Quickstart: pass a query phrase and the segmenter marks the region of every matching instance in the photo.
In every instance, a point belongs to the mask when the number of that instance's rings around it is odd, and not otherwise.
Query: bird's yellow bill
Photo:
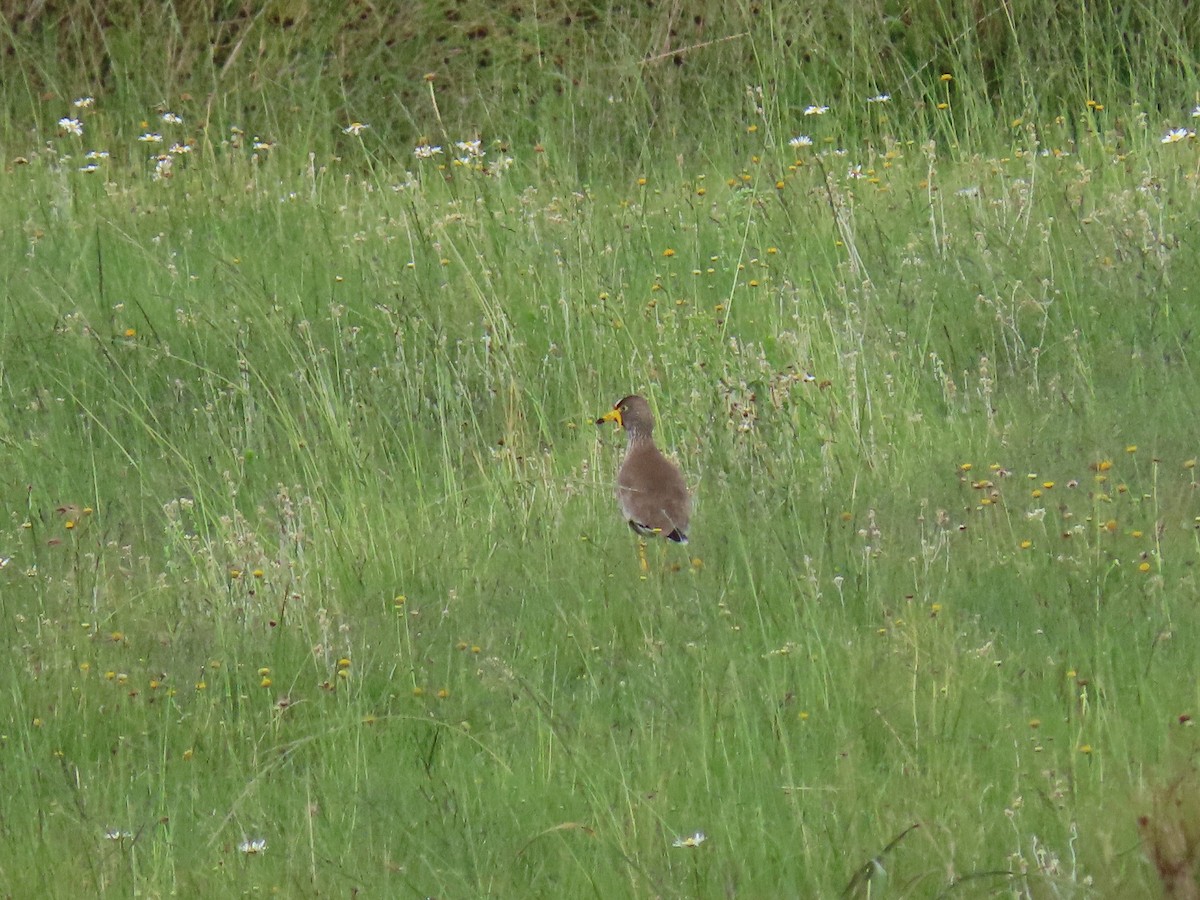
[[[596,424],[599,425],[614,421],[619,425],[623,427],[623,422],[621,413],[619,409],[614,408],[596,420]]]

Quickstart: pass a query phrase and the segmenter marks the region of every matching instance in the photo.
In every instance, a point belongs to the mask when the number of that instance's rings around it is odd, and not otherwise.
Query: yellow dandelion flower
[[[1137,444],[1132,444],[1125,447],[1125,452],[1131,454],[1137,452],[1138,448]]]
[[[669,258],[674,256],[676,252],[673,248],[667,248],[663,251],[662,255]]]
[[[1021,541],[1019,545],[1021,550],[1026,550],[1032,548],[1032,540],[1026,539]]]
[[[952,80],[954,76],[948,73],[943,73],[940,77],[940,81],[944,82],[948,82]]]
[[[1148,561],[1144,561],[1139,564],[1138,569],[1139,573],[1145,574],[1150,572],[1152,567]]]

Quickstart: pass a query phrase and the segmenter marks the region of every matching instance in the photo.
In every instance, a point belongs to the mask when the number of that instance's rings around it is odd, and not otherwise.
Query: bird
[[[614,421],[627,433],[627,447],[624,459],[619,469],[614,493],[621,510],[631,528],[641,536],[660,536],[677,543],[686,544],[691,504],[691,498],[683,475],[678,467],[664,456],[653,441],[654,418],[647,401],[639,395],[629,395],[618,401],[611,410],[596,420],[597,426]]]

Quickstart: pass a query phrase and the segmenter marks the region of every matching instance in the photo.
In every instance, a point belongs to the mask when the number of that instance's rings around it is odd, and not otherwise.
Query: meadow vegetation
[[[1200,497],[1194,420],[1200,272],[1197,16],[1187,5],[942,2],[630,4],[184,4],[1,3],[0,496],[2,895],[15,897],[309,895],[484,897],[1196,897],[1200,834],[1197,763]],[[624,439],[593,420],[631,391],[650,398],[659,437],[696,490],[690,545],[651,548],[646,574],[610,491]]]

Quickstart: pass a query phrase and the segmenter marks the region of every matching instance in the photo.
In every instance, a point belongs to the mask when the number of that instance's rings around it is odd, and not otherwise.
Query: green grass
[[[36,52],[42,31],[9,21],[9,67],[0,180],[1,557],[0,769],[5,775],[0,892],[10,896],[312,894],[464,897],[1189,896],[1159,875],[1199,846],[1194,805],[1200,518],[1194,430],[1198,163],[1196,138],[1161,143],[1167,130],[1189,124],[1194,98],[1180,94],[1183,44],[1119,42],[1107,9],[1058,45],[1073,8],[1040,32],[1028,21],[961,26],[961,7],[929,2],[914,10],[794,20],[789,7],[713,7],[695,43],[738,34],[674,62],[644,63],[673,27],[661,11],[630,22],[617,7],[584,10],[584,26],[511,13],[474,38],[485,9],[424,7],[419,14],[460,29],[397,72],[370,36],[390,22],[383,12],[353,27],[296,3],[238,24],[213,8],[174,24],[143,23],[174,63],[112,80]],[[631,390],[651,399],[660,439],[696,489],[689,547],[652,547],[645,576],[610,491],[624,439],[593,420]],[[1121,28],[1163,36],[1169,10],[1149,3]],[[112,32],[95,55],[130,66],[139,45]],[[230,62],[209,28],[220,19],[251,48]],[[454,163],[454,142],[479,136],[484,162]],[[410,152],[422,138],[445,148],[430,160]],[[168,178],[155,178],[156,155],[173,155]],[[54,124],[78,116],[82,138]]]

